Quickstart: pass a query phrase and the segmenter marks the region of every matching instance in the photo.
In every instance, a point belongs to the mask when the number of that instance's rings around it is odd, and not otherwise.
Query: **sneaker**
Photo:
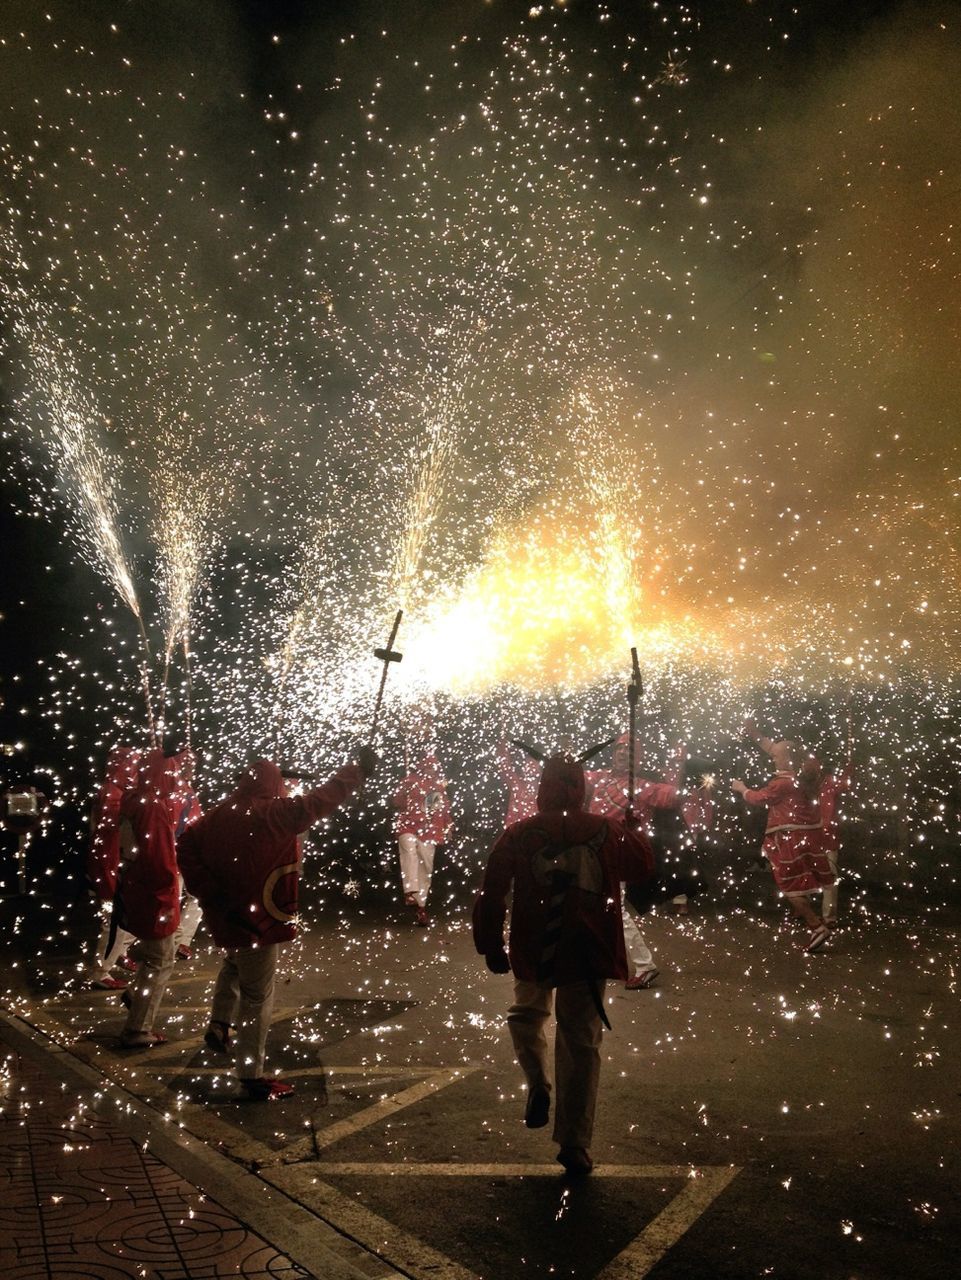
[[[269,1101],[290,1096],[295,1090],[295,1086],[276,1078],[259,1077],[261,1078],[241,1079],[240,1084],[252,1101]]]
[[[647,989],[651,987],[659,976],[659,970],[652,968],[637,974],[625,982],[625,989],[630,990],[638,990]]]
[[[90,980],[86,985],[89,989],[115,991],[126,990],[127,986],[127,982],[123,980],[108,976],[103,978]]]
[[[416,925],[420,927],[429,927],[432,922],[424,907],[418,905],[416,908],[415,921]]]
[[[132,957],[128,955],[124,955],[117,963],[115,967],[130,972],[136,972],[139,967],[138,962]]]
[[[176,962],[192,960],[192,950],[188,947],[182,944],[177,947],[175,955]]]
[[[589,1175],[593,1168],[593,1161],[588,1151],[583,1148],[577,1147],[561,1146],[556,1159],[564,1168],[570,1177],[581,1177]]]
[[[550,1108],[550,1091],[544,1086],[536,1086],[529,1090],[525,1110],[525,1126],[532,1129],[544,1127],[548,1123]]]
[[[805,947],[806,952],[811,954],[820,949],[829,938],[831,932],[828,926],[822,922],[813,931]]]

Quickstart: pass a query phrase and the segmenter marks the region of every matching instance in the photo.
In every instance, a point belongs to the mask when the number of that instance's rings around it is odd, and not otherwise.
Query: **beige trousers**
[[[210,1020],[237,1027],[235,1073],[239,1079],[257,1079],[264,1076],[266,1044],[272,1014],[278,953],[278,944],[230,949],[225,956],[216,982]]]
[[[515,1002],[508,1012],[507,1020],[517,1060],[525,1076],[529,1090],[535,1086],[551,1087],[546,1023],[554,1006],[556,1029],[554,1057],[555,1093],[553,1138],[559,1145],[588,1148],[591,1141],[600,1073],[600,1049],[603,1031],[601,1019],[587,982],[579,982],[552,988],[531,982],[515,980]],[[604,982],[597,980],[598,997],[603,1001]]]
[[[175,943],[174,934],[162,939],[137,940],[131,949],[131,954],[140,964],[129,987],[130,1003],[128,1015],[123,1031],[129,1035],[151,1031],[162,1001],[168,981],[175,964]]]

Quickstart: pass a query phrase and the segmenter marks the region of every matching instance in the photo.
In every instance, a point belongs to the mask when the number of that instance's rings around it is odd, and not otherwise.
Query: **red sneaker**
[[[124,955],[117,963],[116,967],[129,972],[136,972],[139,967],[138,962],[129,955]]]
[[[625,989],[630,990],[641,990],[650,988],[655,982],[659,975],[659,970],[652,968],[641,972],[630,978],[625,983]]]
[[[192,952],[190,948],[183,945],[178,945],[175,956],[176,961],[188,961],[192,959]]]
[[[99,990],[125,990],[127,987],[127,982],[123,980],[108,976],[101,979],[91,980],[87,985],[89,988]]]
[[[295,1086],[276,1078],[261,1077],[250,1079],[241,1079],[240,1083],[250,1099],[254,1101],[269,1101],[290,1096],[295,1090]]]

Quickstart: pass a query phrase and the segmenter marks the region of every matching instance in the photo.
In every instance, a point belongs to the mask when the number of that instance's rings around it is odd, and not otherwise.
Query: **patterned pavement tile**
[[[120,1127],[78,1105],[52,1078],[31,1063],[12,1057],[5,1063],[9,1075],[0,1102],[0,1266],[4,1280],[226,1280],[312,1280],[309,1274],[123,1133]]]

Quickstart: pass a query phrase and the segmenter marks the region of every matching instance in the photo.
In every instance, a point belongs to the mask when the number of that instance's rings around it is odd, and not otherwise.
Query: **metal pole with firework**
[[[632,817],[636,782],[636,730],[637,704],[643,693],[643,685],[636,647],[631,647],[632,675],[627,688],[627,695],[629,707],[629,770],[627,803],[625,817]]]
[[[399,609],[396,614],[386,647],[374,649],[374,656],[383,663],[383,669],[375,703],[370,738],[373,742],[376,732],[380,713],[390,664],[402,660],[403,654],[393,648],[404,610]]]

